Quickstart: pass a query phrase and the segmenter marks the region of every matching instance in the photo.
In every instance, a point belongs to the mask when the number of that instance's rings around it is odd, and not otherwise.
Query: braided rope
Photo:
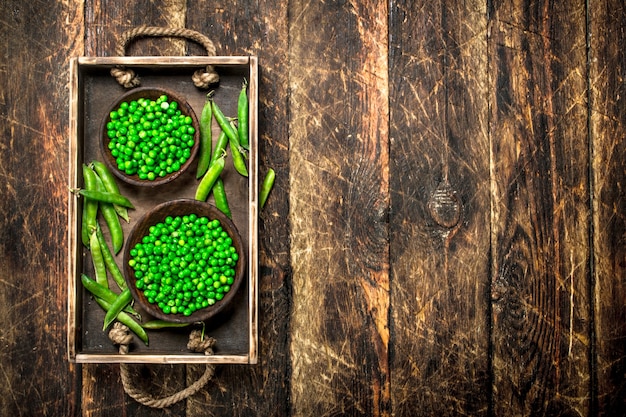
[[[156,398],[137,387],[134,383],[131,368],[128,364],[122,363],[120,367],[121,380],[125,391],[131,398],[144,405],[154,408],[166,408],[195,394],[211,380],[215,372],[215,366],[207,363],[205,371],[202,376],[191,385],[182,390],[164,398]],[[114,343],[119,345],[119,354],[128,354],[129,345],[132,341],[133,337],[126,326],[117,321],[109,333],[109,337]],[[204,352],[206,356],[214,354],[212,348],[215,343],[215,339],[211,338],[202,338],[202,334],[200,330],[195,330],[190,333],[189,341],[187,346],[189,350],[196,352]]]
[[[116,52],[118,56],[125,56],[127,47],[132,40],[141,37],[178,37],[188,39],[196,42],[203,46],[209,56],[216,56],[216,48],[212,41],[206,36],[194,30],[183,28],[140,26],[124,32],[118,45]],[[212,65],[209,65],[204,68],[193,73],[192,80],[195,86],[199,88],[207,88],[212,84],[219,82],[219,76]],[[125,68],[124,66],[117,66],[111,69],[111,75],[116,79],[118,83],[126,88],[132,88],[140,85],[139,79],[133,70]]]

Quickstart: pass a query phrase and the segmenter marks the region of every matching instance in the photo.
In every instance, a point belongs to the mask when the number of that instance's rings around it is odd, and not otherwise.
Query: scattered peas
[[[149,303],[154,304],[166,314],[182,314],[187,316],[220,300],[229,292],[235,276],[235,268],[239,256],[231,238],[223,228],[219,220],[193,214],[182,216],[168,216],[161,222],[150,227],[146,236],[130,250],[129,266],[135,271],[136,286],[144,295]]]
[[[192,118],[183,114],[179,108],[177,101],[170,101],[166,95],[162,95],[158,99],[154,100],[143,98],[123,103],[109,114],[110,120],[107,124],[107,135],[110,140],[108,148],[115,159],[118,169],[128,175],[136,175],[142,180],[154,180],[159,177],[163,177],[179,170],[182,165],[189,159],[194,142],[195,129],[192,124]]]

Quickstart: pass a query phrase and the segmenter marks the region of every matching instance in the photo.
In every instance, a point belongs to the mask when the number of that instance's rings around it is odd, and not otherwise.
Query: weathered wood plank
[[[141,1],[126,3],[95,0],[85,1],[85,56],[115,56],[117,48],[122,32],[148,22],[155,26],[185,27],[186,14],[186,0]],[[140,416],[161,415],[163,411],[146,407],[132,400],[124,391],[121,385],[119,365],[88,364],[83,366],[83,382],[82,393],[84,413],[91,416],[126,415]],[[172,394],[186,387],[186,366],[144,366],[138,365],[132,369],[151,377],[135,382],[145,388],[146,392],[157,398]],[[186,42],[180,39],[158,38],[142,38],[130,43],[127,49],[127,55],[176,56],[185,55]],[[167,412],[179,415],[185,414],[185,401],[171,406]]]
[[[289,3],[290,52],[289,57],[290,103],[290,173],[291,261],[293,269],[293,311],[291,325],[292,386],[291,391],[293,415],[359,415],[376,416],[389,414],[388,326],[389,294],[387,213],[388,205],[388,130],[387,3],[375,1],[353,2],[316,2],[294,1]]]
[[[67,149],[68,105],[67,94],[69,58],[81,50],[82,44],[74,41],[82,38],[83,28],[82,5],[78,2],[48,2],[44,8],[40,4],[9,0],[1,2],[0,51],[3,60],[0,75],[0,269],[0,356],[2,360],[2,383],[0,387],[0,409],[4,415],[74,415],[77,411],[77,387],[80,383],[80,369],[67,362],[65,330],[67,305],[66,286],[67,263],[64,249],[67,245],[66,223],[67,191]]]
[[[585,2],[536,2],[498,1],[493,3],[489,53],[491,64],[490,100],[492,107],[490,133],[492,160],[493,269],[492,274],[493,330],[493,402],[495,415],[587,415],[590,403],[589,388],[590,319],[589,310],[589,205],[585,30]]]
[[[0,408],[6,415],[152,415],[621,415],[626,403],[625,290],[625,106],[625,6],[616,0],[420,2],[343,2],[221,2],[210,0],[54,1],[44,4],[11,0],[0,2],[0,56],[6,58],[0,74],[0,267],[0,352],[4,381],[0,393]],[[277,184],[261,218],[260,357],[257,366],[219,366],[214,380],[190,400],[161,411],[139,405],[122,391],[118,365],[72,365],[66,361],[66,244],[68,59],[75,55],[114,56],[121,31],[145,24],[194,28],[212,37],[223,55],[258,54],[261,65],[261,173],[270,166],[278,170]],[[156,397],[177,391],[198,377],[204,366],[162,366],[143,368],[142,382]],[[142,39],[129,47],[129,55],[205,54],[200,46],[180,40]]]
[[[260,179],[271,166],[276,172],[275,186],[265,208],[260,214],[259,235],[260,277],[259,300],[259,361],[257,365],[245,366],[219,366],[215,379],[203,391],[188,402],[187,416],[224,415],[243,416],[248,415],[289,416],[289,330],[291,290],[289,239],[283,238],[289,235],[289,199],[288,131],[287,36],[287,3],[268,0],[255,2],[194,0],[188,2],[187,27],[205,34],[215,43],[218,55],[258,55],[260,69],[259,92],[259,167]],[[200,48],[190,45],[189,54],[205,54]],[[203,368],[190,369],[189,377],[194,379]]]
[[[589,52],[590,74],[591,124],[593,187],[593,227],[594,233],[593,252],[594,260],[593,293],[595,321],[595,348],[594,393],[597,397],[597,415],[621,415],[626,407],[626,304],[626,192],[624,188],[626,181],[625,163],[626,159],[626,83],[626,35],[623,30],[626,19],[626,7],[622,1],[590,1],[590,47]]]
[[[116,49],[119,43],[121,34],[127,30],[143,25],[184,28],[185,26],[187,11],[187,0],[161,0],[151,1],[143,0],[125,3],[125,2],[101,0],[85,0],[85,56],[116,56]],[[158,38],[150,37],[143,37],[129,43],[126,52],[126,56],[178,56],[185,55],[188,42],[183,39],[162,37]]]
[[[486,40],[487,20],[485,2],[477,1],[464,2],[448,1],[427,2],[393,1],[390,29],[391,46],[391,164],[390,169],[391,197],[392,333],[392,408],[394,415],[486,415],[489,396],[488,330],[489,220],[489,166]]]

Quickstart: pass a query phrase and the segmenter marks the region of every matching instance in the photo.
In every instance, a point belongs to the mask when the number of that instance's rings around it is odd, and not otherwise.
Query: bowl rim
[[[109,169],[116,177],[129,184],[146,187],[153,187],[169,183],[180,176],[189,169],[196,157],[199,151],[200,141],[200,125],[198,117],[189,102],[180,94],[167,88],[151,86],[145,86],[132,89],[119,96],[109,105],[101,123],[99,140],[102,156],[105,163]],[[192,118],[192,126],[196,129],[193,136],[194,144],[191,150],[190,156],[180,169],[163,177],[159,177],[153,180],[141,180],[137,174],[129,175],[120,171],[115,163],[108,146],[110,139],[107,134],[106,126],[110,120],[110,113],[121,105],[122,102],[135,100],[143,97],[152,98],[157,98],[163,94],[167,95],[169,101],[176,101],[182,113]]]
[[[206,321],[227,308],[235,297],[246,275],[247,260],[244,242],[234,222],[213,205],[207,202],[186,198],[180,198],[159,204],[148,211],[138,220],[131,230],[123,254],[123,270],[126,283],[136,303],[148,314],[159,319],[175,323],[190,323],[202,321]],[[235,277],[229,291],[223,298],[212,305],[196,311],[189,316],[180,313],[174,314],[165,314],[157,305],[149,303],[143,293],[135,287],[136,278],[133,270],[127,262],[131,259],[130,250],[146,235],[140,230],[147,230],[150,226],[162,221],[168,216],[177,216],[193,213],[213,219],[217,218],[224,229],[232,239],[239,257],[235,267]]]

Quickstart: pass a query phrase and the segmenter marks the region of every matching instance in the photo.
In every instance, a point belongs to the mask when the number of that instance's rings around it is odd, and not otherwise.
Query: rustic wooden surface
[[[531,1],[357,1],[308,2],[175,0],[7,2],[0,3],[1,100],[0,179],[0,351],[1,362],[0,415],[25,416],[207,416],[429,416],[619,416],[626,407],[626,103],[626,6],[617,0]],[[260,67],[260,172],[272,166],[277,172],[276,186],[260,219],[260,342],[257,366],[219,366],[214,380],[193,397],[164,410],[143,407],[126,395],[120,383],[119,365],[69,364],[66,351],[67,265],[68,73],[71,56],[113,56],[122,31],[141,25],[187,27],[211,36],[220,55],[258,55]],[[158,397],[181,389],[201,375],[202,365],[144,367],[145,387]],[[200,55],[203,48],[177,39],[146,39],[131,44],[128,55]]]

